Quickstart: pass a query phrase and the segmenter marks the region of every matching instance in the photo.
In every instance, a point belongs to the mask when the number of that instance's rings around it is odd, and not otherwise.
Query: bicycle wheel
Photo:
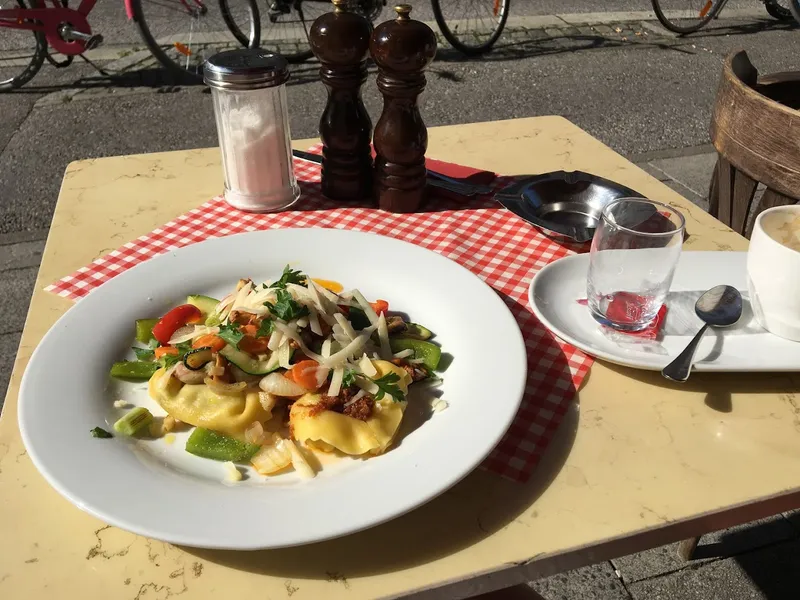
[[[44,33],[0,26],[0,31],[4,32],[0,36],[0,93],[20,87],[32,79],[40,69],[46,56],[47,45]],[[22,0],[0,0],[0,10],[16,8],[26,8]]]
[[[800,23],[800,0],[790,0],[790,8],[793,16],[799,25]]]
[[[432,8],[435,19],[442,33],[448,42],[456,49],[468,56],[480,55],[490,50],[501,34],[508,18],[510,0],[432,0]]]
[[[765,0],[765,7],[769,15],[778,20],[791,20],[793,17],[791,10],[789,7],[792,3],[792,0]]]
[[[683,34],[698,31],[713,19],[721,9],[726,0],[652,0],[652,5],[657,18],[665,28],[676,33]]]
[[[226,0],[217,4],[210,0],[132,0],[133,14],[143,40],[155,58],[169,71],[179,77],[191,81],[202,81],[203,65],[206,59],[220,51],[244,46],[257,48],[259,41],[259,16],[255,0]],[[237,23],[247,34],[240,40],[229,27],[229,23]]]

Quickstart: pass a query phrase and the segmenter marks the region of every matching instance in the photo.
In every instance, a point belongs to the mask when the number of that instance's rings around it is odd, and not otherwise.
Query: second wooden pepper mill
[[[427,130],[419,112],[417,101],[426,84],[424,70],[434,58],[436,51],[436,39],[433,31],[422,22],[410,19],[411,5],[403,4],[395,7],[398,16],[395,20],[383,23],[374,30],[370,42],[370,51],[378,67],[377,85],[384,98],[383,111],[374,131],[373,142],[376,151],[374,189],[380,208],[394,212],[415,212],[425,197],[427,173],[425,165],[425,154],[427,147]]]
[[[321,63],[320,76],[328,91],[328,100],[321,119],[319,129],[323,144],[322,191],[325,196],[335,200],[360,200],[371,196],[372,186],[372,160],[370,144],[372,124],[361,97],[361,87],[367,79],[366,60],[368,56],[371,25],[365,17],[346,11],[347,0],[332,0],[336,10],[316,19],[309,33],[309,39],[312,50]]]

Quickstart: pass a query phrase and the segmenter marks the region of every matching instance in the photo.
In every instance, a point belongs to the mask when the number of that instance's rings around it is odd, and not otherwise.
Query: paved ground
[[[720,20],[710,30],[678,40],[647,19],[647,0],[608,0],[601,5],[604,11],[642,11],[634,14],[579,18],[568,14],[599,10],[592,0],[529,0],[514,2],[509,28],[492,55],[469,61],[445,48],[431,68],[422,110],[428,126],[549,114],[562,114],[702,206],[714,158],[708,143],[708,122],[723,55],[734,49],[745,48],[764,73],[797,68],[800,30],[758,16],[764,13],[757,0],[730,2],[731,19]],[[215,145],[216,137],[209,95],[199,86],[176,87],[148,62],[130,67],[115,78],[102,77],[91,67],[78,61],[69,70],[46,69],[20,93],[0,95],[0,280],[0,309],[5,316],[0,325],[0,374],[0,401],[24,322],[27,305],[64,167],[73,159]],[[678,561],[674,547],[661,548],[535,582],[531,587],[548,600],[565,599],[797,599],[800,517],[780,517],[706,537],[699,553],[706,557],[688,565]],[[289,89],[291,124],[295,137],[313,137],[325,97],[313,64],[295,67]],[[129,45],[138,43],[133,29],[125,24],[121,3],[99,3],[103,34],[116,27],[117,39]],[[372,116],[380,113],[380,101],[371,77],[363,94]],[[107,67],[120,68],[119,53],[114,49],[98,58]],[[429,18],[425,3],[415,3],[422,18]],[[534,593],[516,590],[521,599]]]

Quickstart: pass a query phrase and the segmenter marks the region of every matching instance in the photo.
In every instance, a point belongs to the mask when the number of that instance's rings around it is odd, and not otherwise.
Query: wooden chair
[[[744,50],[728,55],[725,61],[715,103],[711,126],[711,139],[718,153],[718,159],[709,189],[709,212],[728,226],[749,238],[754,217],[767,208],[796,203],[800,198],[800,96],[800,72],[780,73],[761,78]],[[754,202],[755,193],[759,182],[767,186],[764,194]]]
[[[718,158],[712,177],[709,192],[709,213],[749,239],[755,217],[766,208],[797,203],[800,199],[800,98],[800,72],[778,73],[761,78],[744,50],[728,55],[725,61],[713,112],[711,127],[711,139],[718,153]],[[683,560],[692,560],[700,537],[684,540],[679,544],[678,553]],[[764,193],[754,202],[759,182],[766,186]]]

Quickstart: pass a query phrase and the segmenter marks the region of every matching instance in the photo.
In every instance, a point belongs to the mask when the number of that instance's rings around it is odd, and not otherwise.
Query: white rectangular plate
[[[682,351],[703,324],[694,312],[694,304],[701,294],[709,288],[723,284],[734,286],[741,291],[744,298],[744,311],[741,319],[735,326],[723,329],[709,329],[697,350],[694,368],[698,371],[742,372],[769,371],[800,371],[800,344],[772,335],[760,327],[754,318],[747,293],[746,252],[683,252],[680,258],[666,303],[668,311],[659,339],[653,341],[611,331],[599,325],[592,317],[587,306],[577,301],[586,298],[586,284],[590,254],[574,255],[551,263],[534,277],[529,288],[529,298],[533,311],[544,325],[559,337],[595,357],[619,364],[649,370],[661,370]]]

